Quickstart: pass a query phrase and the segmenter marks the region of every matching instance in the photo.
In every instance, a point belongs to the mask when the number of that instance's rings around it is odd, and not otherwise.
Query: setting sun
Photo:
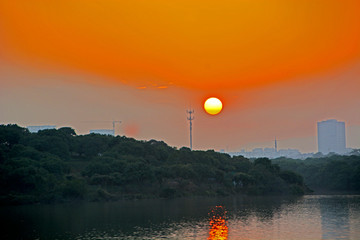
[[[213,115],[215,115],[221,112],[223,106],[221,101],[218,98],[212,97],[206,100],[204,104],[204,108],[207,113]]]

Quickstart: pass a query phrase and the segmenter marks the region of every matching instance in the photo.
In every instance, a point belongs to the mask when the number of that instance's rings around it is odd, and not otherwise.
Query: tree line
[[[193,151],[185,147],[179,149],[172,147],[161,141],[152,140],[148,141],[141,141],[123,136],[109,136],[96,134],[76,135],[75,131],[68,127],[57,129],[42,130],[37,133],[31,133],[25,128],[10,124],[0,126],[0,203],[5,204],[15,204],[64,201],[79,199],[95,201],[142,198],[168,198],[200,195],[207,196],[224,196],[234,194],[250,194],[254,195],[277,194],[303,194],[309,190],[304,183],[303,176],[288,169],[284,170],[266,158],[262,158],[252,161],[241,156],[231,156],[211,150],[205,151]]]
[[[332,156],[317,158],[310,158],[303,160],[280,158],[272,160],[273,163],[279,165],[282,169],[292,171],[304,177],[305,184],[315,191],[320,193],[341,192],[360,192],[360,156],[358,155],[343,156],[337,155],[332,155]],[[354,155],[358,152],[354,151]]]

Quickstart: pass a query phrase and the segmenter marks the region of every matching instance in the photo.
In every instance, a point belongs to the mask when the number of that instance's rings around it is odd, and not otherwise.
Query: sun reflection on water
[[[226,240],[228,236],[228,228],[226,224],[226,210],[221,206],[217,206],[213,208],[209,214],[210,218],[210,224],[209,222],[210,227],[209,236],[208,240]]]

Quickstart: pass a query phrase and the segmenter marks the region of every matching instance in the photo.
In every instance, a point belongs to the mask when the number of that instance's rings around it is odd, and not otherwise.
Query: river
[[[256,239],[353,239],[360,239],[360,195],[310,195],[299,197],[238,197],[216,198],[192,198],[165,200],[147,200],[92,203],[45,204],[18,206],[0,206],[2,232],[1,239],[57,239],[61,240],[106,239],[205,239],[209,240]]]

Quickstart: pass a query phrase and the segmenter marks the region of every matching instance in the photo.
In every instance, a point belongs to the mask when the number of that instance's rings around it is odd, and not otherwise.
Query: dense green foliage
[[[31,133],[26,129],[13,125],[0,125],[0,199],[2,203],[29,203],[43,201],[61,201],[69,199],[106,200],[113,200],[127,198],[162,197],[166,198],[183,196],[204,195],[210,196],[236,194],[303,194],[306,188],[301,176],[290,171],[281,171],[278,165],[273,165],[269,159],[263,158],[251,162],[247,159],[242,157],[234,157],[211,150],[207,151],[191,151],[185,147],[178,150],[160,141],[138,141],[132,138],[107,136],[95,134],[77,136],[72,128],[64,128],[40,131],[36,133]]]
[[[303,176],[305,184],[317,192],[356,192],[360,191],[360,156],[353,155],[349,156],[344,156],[334,155],[329,157],[317,158],[311,158],[304,160],[300,160],[281,158],[272,160],[273,163],[278,164],[281,168],[295,172]]]

